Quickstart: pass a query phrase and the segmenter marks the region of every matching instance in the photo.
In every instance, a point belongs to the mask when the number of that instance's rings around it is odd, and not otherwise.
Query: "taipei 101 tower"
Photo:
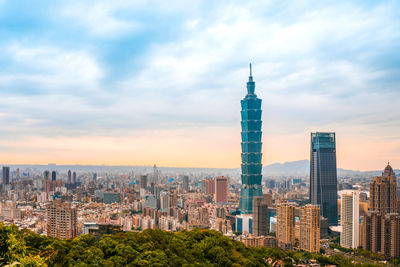
[[[258,98],[255,93],[255,82],[253,81],[251,65],[250,63],[250,73],[249,80],[247,83],[247,94],[243,100],[241,100],[241,140],[242,138],[241,147],[242,151],[241,156],[242,160],[241,169],[241,176],[242,184],[239,208],[241,213],[244,214],[252,213],[253,203],[253,196],[263,196],[261,187],[262,173],[262,165],[261,161],[262,155],[261,151],[262,145],[261,139],[262,137],[261,104],[262,100]]]

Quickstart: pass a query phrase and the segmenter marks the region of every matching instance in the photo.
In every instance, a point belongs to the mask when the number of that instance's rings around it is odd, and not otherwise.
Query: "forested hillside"
[[[319,255],[301,252],[286,251],[276,248],[248,248],[241,243],[224,236],[215,231],[198,229],[190,231],[182,231],[174,233],[157,230],[146,230],[142,232],[127,232],[114,235],[105,235],[98,240],[92,235],[82,235],[72,240],[60,240],[36,234],[26,230],[19,231],[15,226],[5,226],[0,223],[0,266],[7,265],[38,266],[268,266],[275,262],[289,266],[301,262],[307,262],[307,259],[315,259],[322,264],[336,264],[342,266],[353,266],[350,260],[335,256],[327,258]]]

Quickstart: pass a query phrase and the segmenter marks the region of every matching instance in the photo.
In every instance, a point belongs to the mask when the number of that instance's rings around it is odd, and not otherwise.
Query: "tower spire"
[[[253,81],[252,70],[252,66],[250,62],[249,66],[250,70],[250,74],[249,79],[247,83],[247,88],[249,96],[250,95],[254,95],[255,87],[255,82]]]
[[[252,66],[250,62],[250,76],[252,76]]]

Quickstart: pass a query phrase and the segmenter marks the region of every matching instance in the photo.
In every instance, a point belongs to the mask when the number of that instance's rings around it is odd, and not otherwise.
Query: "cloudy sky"
[[[400,168],[400,3],[396,1],[188,1],[24,1],[0,0],[0,162],[6,164],[24,163],[91,164],[118,164],[203,167],[238,167],[240,163],[240,100],[246,93],[245,84],[248,78],[248,63],[252,62],[257,95],[263,99],[263,164],[309,158],[310,131],[335,131],[337,136],[338,167],[364,170],[383,169],[389,159],[394,168]]]

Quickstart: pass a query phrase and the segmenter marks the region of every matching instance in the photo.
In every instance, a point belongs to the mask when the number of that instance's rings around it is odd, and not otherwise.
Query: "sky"
[[[244,1],[78,1],[0,0],[0,164],[72,164],[149,165],[185,167],[218,167],[235,168],[240,166],[240,100],[245,96],[250,62],[252,63],[257,96],[263,99],[263,164],[309,159],[310,131],[336,131],[338,167],[362,170],[380,170],[389,160],[393,168],[400,168],[400,1],[270,1],[266,0]]]

